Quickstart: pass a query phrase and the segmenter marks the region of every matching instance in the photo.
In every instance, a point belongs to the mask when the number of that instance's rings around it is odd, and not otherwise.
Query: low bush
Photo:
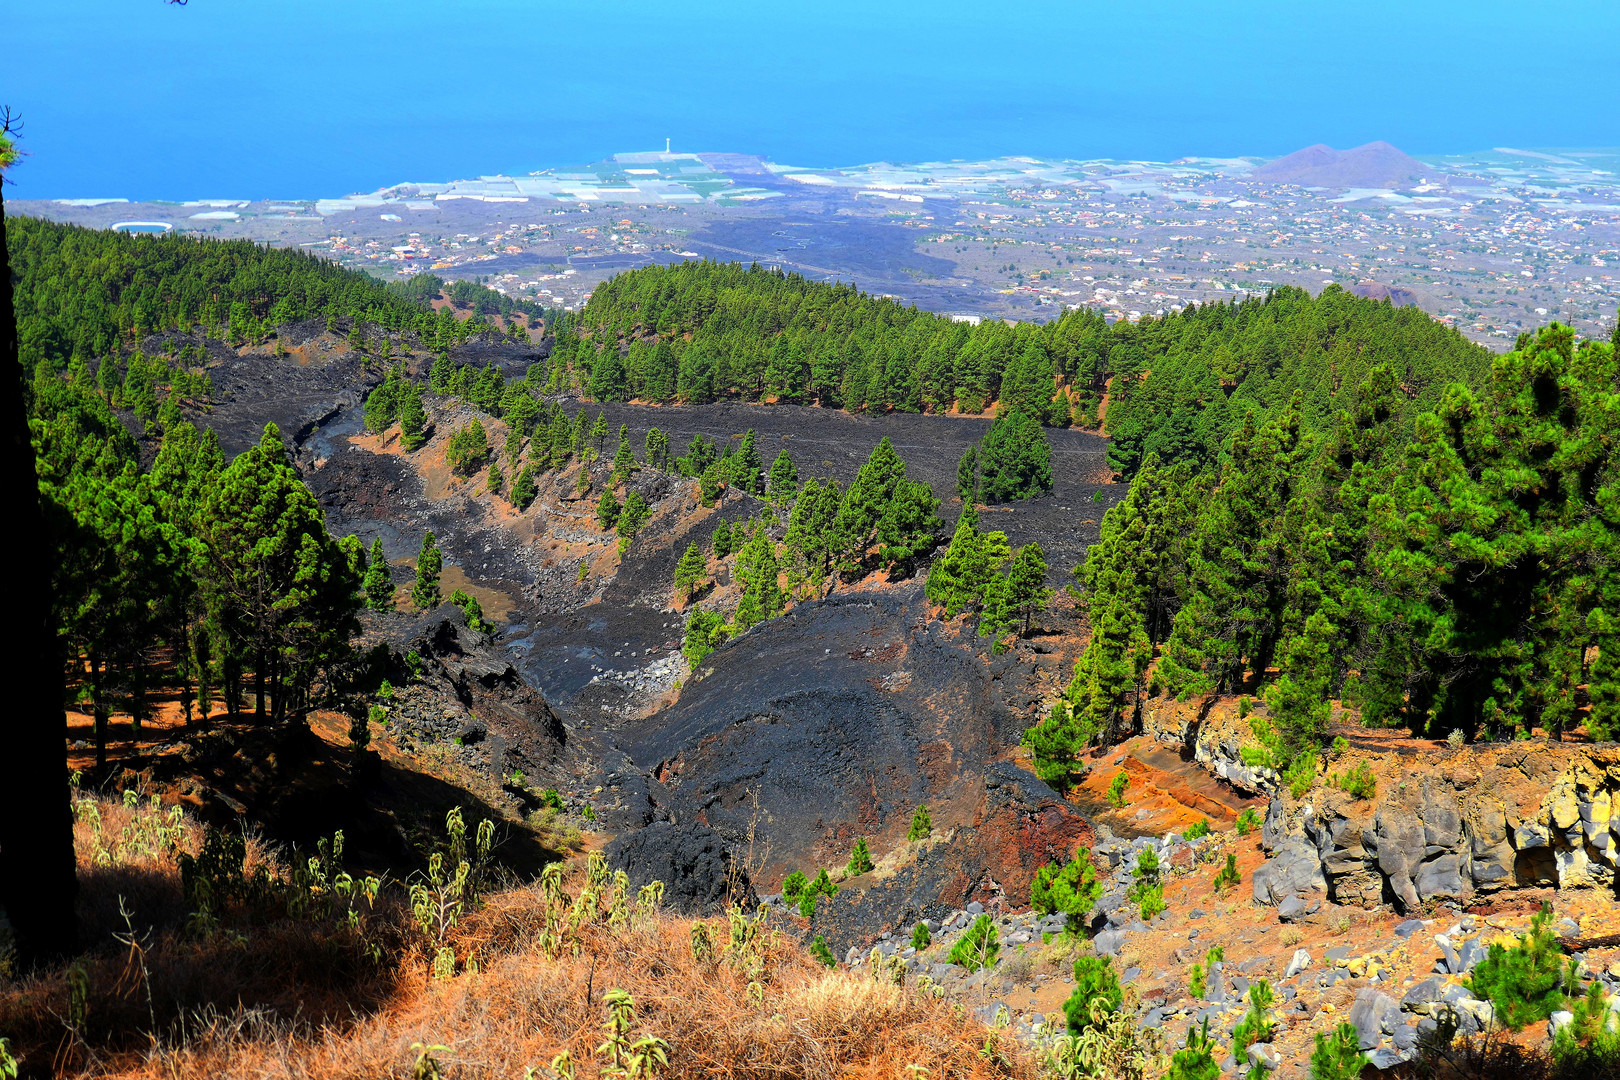
[[[1079,848],[1070,863],[1061,867],[1049,864],[1037,870],[1031,889],[1030,906],[1039,914],[1063,913],[1067,916],[1066,933],[1071,935],[1077,932],[1083,919],[1095,905],[1102,892],[1102,884],[1098,879],[1087,848]]]
[[[1475,968],[1470,983],[1475,995],[1491,1000],[1497,1021],[1512,1030],[1546,1020],[1553,1012],[1562,1008],[1568,995],[1578,985],[1575,965],[1567,963],[1551,924],[1553,913],[1550,905],[1544,904],[1532,921],[1530,930],[1510,949],[1496,943],[1490,946],[1487,957]]]
[[[1000,947],[997,930],[990,915],[982,913],[952,947],[947,961],[961,966],[972,972],[994,965]]]
[[[1108,1015],[1117,1011],[1123,1000],[1123,992],[1109,957],[1083,956],[1074,961],[1073,973],[1075,989],[1063,1005],[1069,1034],[1078,1035],[1102,1025]]]
[[[1108,789],[1107,798],[1110,805],[1117,809],[1122,809],[1125,805],[1125,793],[1130,783],[1130,779],[1127,773],[1121,769],[1113,778]]]

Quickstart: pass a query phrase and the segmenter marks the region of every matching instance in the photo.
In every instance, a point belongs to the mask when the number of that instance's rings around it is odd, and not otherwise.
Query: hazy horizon
[[[969,5],[793,5],[762,12],[747,4],[709,3],[677,9],[636,0],[597,10],[502,0],[474,0],[451,11],[417,2],[267,3],[166,5],[155,0],[75,0],[11,8],[5,21],[13,47],[0,99],[23,116],[25,161],[7,192],[12,198],[315,198],[402,182],[528,171],[601,159],[610,153],[654,148],[743,152],[806,167],[1011,156],[1172,160],[1182,157],[1277,156],[1320,141],[1342,149],[1380,139],[1420,156],[1504,147],[1556,148],[1612,146],[1619,93],[1613,79],[1522,80],[1523,8],[1499,2],[1362,10],[1353,22],[1317,11],[1254,11],[1238,5],[1151,3],[1123,11],[1034,3],[1009,15],[976,13]],[[1555,0],[1539,12],[1575,40],[1609,40],[1620,27],[1620,9]]]

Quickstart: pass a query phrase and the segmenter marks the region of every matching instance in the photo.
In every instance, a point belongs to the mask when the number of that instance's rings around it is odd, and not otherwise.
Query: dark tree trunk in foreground
[[[15,614],[20,626],[8,709],[0,710],[0,892],[0,903],[10,921],[22,969],[77,951],[75,905],[77,882],[65,754],[64,670],[52,617],[49,572],[53,558],[45,529],[26,414],[9,260],[6,247],[3,196],[0,192],[0,456],[0,502],[15,524],[10,533],[21,572],[13,579]]]

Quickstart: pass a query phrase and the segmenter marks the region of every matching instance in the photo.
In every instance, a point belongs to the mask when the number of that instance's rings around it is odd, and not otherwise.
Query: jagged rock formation
[[[746,871],[715,831],[698,824],[676,825],[666,822],[655,822],[647,827],[616,837],[605,849],[610,869],[625,871],[632,888],[639,889],[656,880],[664,884],[663,904],[685,914],[713,914],[733,902],[750,908],[759,901]]]
[[[470,629],[463,610],[447,603],[410,621],[396,616],[368,615],[368,638],[387,647],[391,672],[400,685],[413,684],[398,699],[391,718],[406,735],[447,740],[459,739],[463,749],[477,748],[476,756],[497,780],[517,770],[540,776],[557,767],[569,743],[563,724],[537,691],[522,680],[503,649],[490,636]]]
[[[1146,712],[1148,731],[1167,741],[1178,741],[1206,768],[1237,786],[1272,795],[1262,835],[1270,861],[1252,876],[1255,900],[1270,904],[1314,894],[1340,904],[1392,903],[1409,912],[1432,898],[1466,903],[1478,894],[1517,888],[1615,887],[1620,869],[1620,747],[1522,741],[1452,748],[1414,742],[1391,751],[1354,745],[1344,762],[1329,762],[1332,770],[1346,769],[1359,760],[1369,760],[1379,783],[1375,797],[1363,800],[1320,782],[1298,800],[1282,788],[1274,771],[1243,765],[1240,752],[1246,724],[1226,708],[1198,714],[1196,707],[1156,701]]]

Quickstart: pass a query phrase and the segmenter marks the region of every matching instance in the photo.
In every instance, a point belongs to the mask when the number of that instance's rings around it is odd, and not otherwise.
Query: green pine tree
[[[976,445],[970,445],[964,452],[959,462],[956,487],[959,499],[966,505],[977,502],[980,485],[978,467],[978,453]]]
[[[369,562],[364,575],[362,586],[368,606],[377,611],[393,610],[394,606],[394,589],[388,564],[384,555],[381,539],[377,536],[371,545]]]
[[[413,452],[421,447],[425,442],[424,431],[427,420],[419,389],[414,382],[406,381],[402,392],[400,409],[401,447],[407,452]]]
[[[930,813],[926,805],[919,805],[915,811],[907,835],[908,842],[914,842],[928,839],[931,835],[933,830]]]
[[[440,577],[442,570],[442,557],[432,533],[427,531],[424,535],[418,556],[415,579],[411,595],[413,605],[419,610],[425,610],[437,606],[440,600]]]
[[[512,504],[520,511],[525,511],[534,501],[538,493],[534,465],[527,465],[521,471],[513,483],[511,493]]]
[[[775,554],[775,546],[761,522],[754,529],[750,538],[738,554],[736,564],[736,575],[743,584],[743,591],[734,620],[739,629],[745,630],[759,622],[775,617],[782,610],[783,598],[779,585],[780,567]]]
[[[621,505],[611,489],[604,490],[599,498],[596,510],[596,517],[600,528],[604,531],[612,530],[618,521],[621,511]]]
[[[770,470],[768,492],[774,501],[785,502],[792,500],[797,492],[798,479],[796,469],[788,452],[784,449],[778,455],[774,461]]]
[[[864,837],[858,837],[855,843],[849,860],[846,867],[847,876],[855,876],[869,872],[875,867]]]
[[[1082,956],[1075,960],[1073,968],[1074,990],[1063,1005],[1069,1035],[1076,1036],[1106,1025],[1111,1014],[1118,1012],[1125,997],[1108,956]]]
[[[675,593],[685,602],[690,602],[702,586],[706,573],[707,561],[697,543],[690,543],[677,564],[674,580]]]
[[[981,497],[987,502],[996,503],[1031,498],[1051,493],[1053,483],[1050,459],[1050,447],[1045,430],[1034,417],[1022,411],[1015,411],[996,419],[982,441],[978,453]]]
[[[637,464],[630,446],[628,426],[622,424],[619,430],[619,439],[618,446],[613,462],[610,484],[616,486],[627,481],[637,468]]]
[[[1206,1016],[1200,1027],[1189,1030],[1187,1046],[1173,1054],[1166,1080],[1217,1080],[1221,1075],[1221,1069],[1214,1057],[1214,1043],[1208,1032],[1209,1022]]]

